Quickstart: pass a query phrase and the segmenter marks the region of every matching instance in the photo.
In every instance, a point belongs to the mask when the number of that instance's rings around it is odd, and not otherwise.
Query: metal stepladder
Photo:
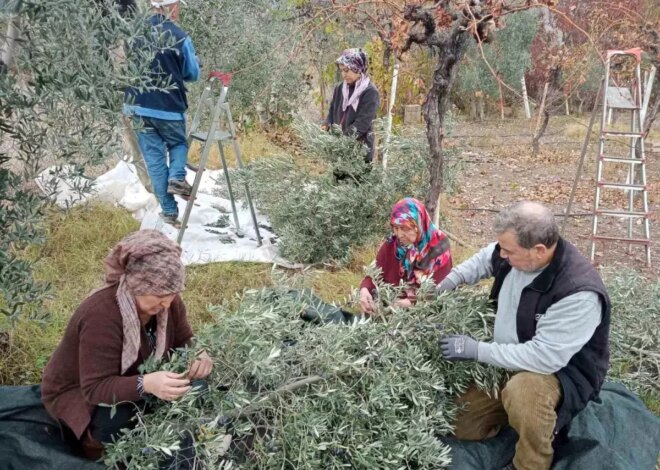
[[[206,166],[213,145],[217,143],[230,200],[236,235],[242,236],[227,163],[222,142],[230,140],[232,144],[239,170],[243,168],[240,149],[229,105],[226,101],[227,94],[232,74],[214,71],[210,73],[208,83],[204,89],[192,121],[188,135],[189,146],[194,140],[202,143],[202,150],[199,165],[196,169],[196,173],[190,196],[188,200],[177,238],[177,243],[181,244],[197,195],[202,176]],[[262,240],[254,207],[248,186],[246,182],[245,192],[257,240],[258,247],[262,245]],[[210,122],[209,131],[199,131],[200,123],[205,112],[210,112]],[[218,85],[222,84],[219,97],[216,98]]]
[[[596,241],[622,241],[628,243],[629,250],[632,244],[644,245],[647,265],[651,265],[651,248],[648,194],[643,126],[645,113],[653,82],[653,71],[642,90],[641,63],[641,50],[637,48],[624,51],[615,50],[607,52],[599,144],[591,242],[591,262],[595,259]],[[622,62],[634,60],[634,70],[630,88],[617,86],[610,83],[613,58]],[[600,217],[615,217],[627,219],[627,237],[619,237],[598,235],[599,221]],[[623,190],[627,197],[626,208],[601,208],[601,200],[604,189]],[[608,116],[612,110],[630,112],[630,129],[625,131],[609,129]],[[605,168],[606,164],[623,166],[627,171],[627,177],[625,182],[605,180]],[[621,148],[622,140],[627,148],[627,155],[622,155],[614,149]],[[635,221],[641,220],[641,234],[635,230]]]

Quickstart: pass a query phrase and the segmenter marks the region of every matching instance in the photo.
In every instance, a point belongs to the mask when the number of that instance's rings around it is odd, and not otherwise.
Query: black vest
[[[525,287],[522,292],[517,312],[517,335],[520,343],[527,342],[535,336],[537,321],[551,305],[568,296],[583,291],[593,291],[599,295],[602,305],[602,318],[591,339],[573,356],[565,367],[556,372],[562,388],[562,400],[557,410],[556,433],[568,424],[575,415],[587,405],[588,401],[597,397],[607,372],[609,360],[608,338],[609,334],[611,304],[605,288],[597,271],[573,245],[560,238],[552,261],[531,284]],[[507,261],[500,256],[500,247],[498,243],[491,259],[495,281],[489,297],[496,304],[504,279],[512,268]]]
[[[187,36],[185,32],[173,22],[158,13],[149,17],[149,41],[137,40],[132,42],[131,47],[145,51],[149,48],[153,58],[150,66],[151,70],[151,86],[164,89],[147,91],[134,88],[128,88],[125,93],[125,102],[129,104],[162,111],[184,113],[188,106],[183,76],[184,64],[183,43]]]

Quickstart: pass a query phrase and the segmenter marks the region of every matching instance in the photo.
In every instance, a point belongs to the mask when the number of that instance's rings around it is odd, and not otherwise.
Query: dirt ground
[[[496,212],[511,202],[526,199],[541,202],[551,207],[559,216],[564,215],[575,177],[586,130],[588,118],[552,117],[546,136],[542,141],[541,154],[532,158],[530,122],[524,119],[480,122],[456,122],[452,135],[446,141],[447,147],[457,147],[464,166],[460,172],[458,193],[449,197],[444,211],[448,210],[452,233],[473,247],[478,248],[493,240],[491,226]],[[597,242],[595,263],[605,268],[633,268],[652,278],[660,277],[660,258],[657,249],[660,227],[660,154],[647,152],[647,180],[649,191],[649,208],[651,212],[652,266],[647,268],[643,245],[633,245],[630,253],[626,244],[619,242]],[[589,257],[591,246],[592,216],[595,189],[598,125],[595,125],[571,212],[578,215],[569,218],[563,235]],[[600,217],[598,235],[627,237],[627,222],[622,218]],[[622,189],[608,189],[603,192],[601,209],[626,209],[628,198]],[[605,168],[605,181],[625,182],[627,167],[609,162]],[[627,151],[622,142],[608,148],[618,156],[626,156]],[[660,141],[660,132],[656,126],[646,142],[649,149],[653,138]],[[641,223],[634,223],[634,239],[642,236]],[[636,209],[641,211],[641,199],[635,201]],[[560,227],[564,222],[564,217],[559,217]]]

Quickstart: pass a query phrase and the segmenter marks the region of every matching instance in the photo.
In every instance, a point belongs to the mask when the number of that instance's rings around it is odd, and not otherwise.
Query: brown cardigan
[[[123,334],[121,314],[116,299],[117,285],[102,289],[83,301],[70,320],[62,340],[50,359],[43,373],[42,388],[42,399],[45,407],[53,418],[67,425],[80,440],[89,425],[95,406],[99,404],[112,404],[123,401],[139,401],[140,397],[137,391],[138,366],[150,355],[150,347],[145,332],[141,332],[141,348],[136,361],[124,375],[120,375]],[[178,295],[170,307],[166,337],[166,350],[181,347],[190,343],[193,335],[186,316],[186,308]]]

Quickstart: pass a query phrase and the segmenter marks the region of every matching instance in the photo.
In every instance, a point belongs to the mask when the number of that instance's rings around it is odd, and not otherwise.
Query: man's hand
[[[366,288],[362,288],[360,291],[359,307],[362,314],[367,315],[375,312],[375,304],[371,292]]]
[[[478,341],[466,335],[452,335],[440,339],[440,345],[444,359],[452,361],[478,360]]]
[[[190,382],[185,376],[185,374],[178,374],[166,371],[158,371],[144,376],[143,382],[144,392],[151,394],[165,401],[172,401],[181,397],[191,389]]]
[[[457,285],[452,281],[448,278],[445,278],[444,280],[440,282],[441,283],[436,286],[436,295],[438,295],[444,292],[456,289]]]
[[[321,124],[321,126],[320,127],[322,131],[328,131],[329,129],[329,125],[327,124]]]
[[[206,377],[211,373],[213,366],[213,362],[209,355],[203,350],[197,357],[197,358],[191,365],[189,369],[185,374],[191,380],[202,379]]]

